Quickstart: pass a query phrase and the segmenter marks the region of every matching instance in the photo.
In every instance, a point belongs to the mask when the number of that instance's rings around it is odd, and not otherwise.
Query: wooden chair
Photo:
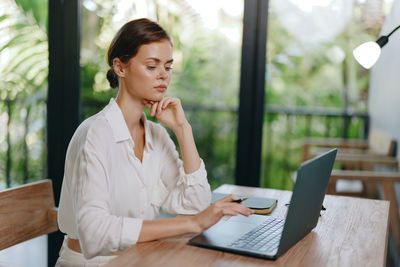
[[[306,138],[303,143],[303,162],[316,154],[310,151],[312,147],[327,148],[339,148],[339,150],[336,159],[337,162],[343,161],[349,164],[358,165],[360,161],[364,163],[369,160],[373,162],[378,159],[389,159],[394,156],[396,148],[396,142],[393,138],[378,130],[373,128],[370,132],[368,140],[356,139],[323,138]],[[391,161],[385,161],[385,165],[393,166],[393,164],[397,164],[397,160]]]
[[[5,190],[0,192],[0,250],[4,249],[27,240],[46,234],[54,232],[58,230],[57,219],[57,209],[55,205],[51,180],[43,180],[32,183]]]
[[[339,149],[335,162],[337,166],[339,163],[342,169],[351,170],[358,170],[373,171],[375,166],[384,166],[395,169],[398,169],[398,162],[396,158],[394,158],[396,147],[396,141],[391,137],[376,129],[371,129],[370,135],[368,140],[354,139],[344,140],[346,139],[320,138],[307,138],[303,143],[303,161],[307,160],[310,157],[320,153],[318,150],[312,153],[311,149],[314,147],[318,148],[327,147],[329,148],[334,147],[340,148]],[[362,196],[372,198],[378,198],[378,194],[375,183],[367,183],[361,180],[356,181],[349,183],[342,180],[341,185],[345,184],[341,195]],[[353,185],[360,189],[355,191],[349,189]]]
[[[339,179],[352,180],[356,180],[361,181],[365,183],[375,184],[379,183],[382,193],[382,199],[390,201],[389,215],[389,219],[390,231],[393,238],[395,247],[398,255],[400,256],[400,223],[399,208],[394,185],[396,182],[400,182],[400,171],[394,172],[377,172],[371,171],[337,170],[333,170],[331,176],[327,190],[327,194],[342,194],[336,191],[336,183]],[[374,213],[372,210],[371,215],[372,217]]]

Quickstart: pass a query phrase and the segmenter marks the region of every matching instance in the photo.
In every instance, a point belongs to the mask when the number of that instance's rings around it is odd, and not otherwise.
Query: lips
[[[160,92],[165,92],[167,90],[167,86],[165,85],[159,85],[155,87],[156,90]]]

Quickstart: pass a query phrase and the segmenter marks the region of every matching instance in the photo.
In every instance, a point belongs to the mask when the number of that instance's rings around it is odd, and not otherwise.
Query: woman
[[[115,255],[136,243],[191,233],[200,233],[214,224],[224,215],[252,214],[251,210],[240,204],[231,202],[238,198],[232,195],[210,205],[210,190],[204,165],[197,152],[190,125],[186,119],[180,101],[176,98],[164,97],[170,81],[172,65],[172,43],[167,33],[156,23],[146,19],[138,19],[126,23],[119,31],[111,42],[107,56],[110,69],[106,75],[112,88],[119,88],[118,95],[100,112],[84,121],[77,129],[68,148],[58,216],[59,227],[66,235],[57,266],[83,266],[87,264],[101,265],[112,259]],[[179,143],[182,159],[181,161],[175,147],[167,132],[161,125],[148,121],[143,111],[146,106],[150,108],[150,116],[154,116],[164,125],[173,131]],[[165,211],[172,214],[194,215],[166,219],[154,220],[158,215],[160,206]]]

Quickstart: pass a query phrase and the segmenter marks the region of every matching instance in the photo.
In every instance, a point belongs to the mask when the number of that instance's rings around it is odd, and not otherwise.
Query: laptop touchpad
[[[258,224],[262,223],[265,219],[258,215],[254,215],[247,217],[240,215],[229,218],[229,219],[225,221],[221,221],[215,225],[204,232],[203,233],[211,243],[217,243],[226,245],[230,244],[244,234],[255,228]],[[255,216],[257,218],[249,218]]]

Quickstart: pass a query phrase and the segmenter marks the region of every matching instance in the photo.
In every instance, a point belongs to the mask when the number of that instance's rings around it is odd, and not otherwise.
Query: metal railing
[[[357,112],[347,112],[336,109],[302,107],[286,108],[274,106],[266,107],[265,116],[265,120],[263,132],[262,165],[261,179],[260,183],[262,187],[285,189],[291,190],[293,183],[292,176],[301,162],[302,157],[301,152],[304,138],[309,137],[318,137],[353,138],[365,139],[368,135],[369,125],[369,117],[367,113]]]
[[[367,138],[369,126],[369,117],[367,113],[351,112],[345,112],[335,109],[298,107],[292,108],[285,108],[277,106],[267,106],[265,110],[263,132],[261,186],[277,188],[290,189],[292,185],[290,177],[292,172],[296,170],[301,158],[301,147],[303,138],[311,136],[353,138]],[[211,185],[214,188],[223,183],[234,183],[234,176],[236,156],[237,108],[221,106],[209,107],[198,105],[185,105],[184,109],[192,125],[199,152],[206,164]],[[35,151],[41,157],[31,158],[31,144],[29,144],[29,129],[35,121],[30,118],[41,113],[32,112],[35,107],[24,106],[22,102],[6,100],[0,103],[0,114],[7,114],[7,120],[6,125],[1,125],[1,129],[6,129],[6,134],[2,133],[3,139],[0,151],[0,181],[7,187],[20,183],[41,179],[46,176],[46,127],[45,122],[39,130],[41,152]],[[83,106],[92,110],[99,109],[107,103],[84,103]],[[42,100],[34,105],[40,105],[44,122],[46,102]],[[19,128],[19,134],[13,137],[12,131],[16,132]],[[21,109],[26,111],[21,116]]]

